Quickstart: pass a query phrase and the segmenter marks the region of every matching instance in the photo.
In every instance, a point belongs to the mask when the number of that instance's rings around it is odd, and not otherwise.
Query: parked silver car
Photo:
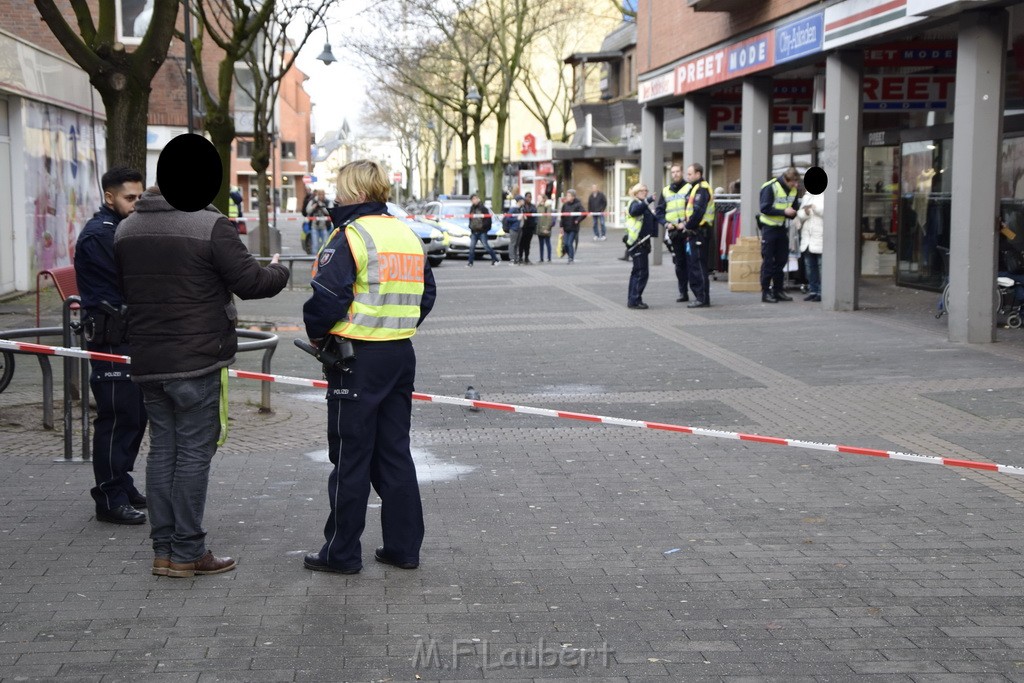
[[[449,240],[446,252],[448,257],[460,257],[464,258],[468,256],[470,240],[469,220],[468,215],[471,204],[469,199],[459,198],[455,199],[444,199],[428,203],[425,209],[427,215],[443,217],[429,221],[447,233]],[[488,234],[488,241],[503,260],[509,260],[509,237],[502,228],[501,218],[494,218]],[[482,244],[478,242],[475,251],[478,256],[486,253]],[[485,206],[490,209],[489,205],[485,202]]]
[[[387,205],[388,213],[406,223],[421,239],[429,262],[432,267],[439,266],[446,256],[448,238],[442,230],[427,222],[414,219],[406,210],[394,203],[388,201]]]

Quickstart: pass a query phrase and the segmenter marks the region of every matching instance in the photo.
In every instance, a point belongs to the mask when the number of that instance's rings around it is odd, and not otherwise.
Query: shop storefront
[[[1024,138],[1016,114],[1024,109],[1024,88],[1019,66],[1024,63],[1024,4],[976,2],[964,13],[962,4],[940,0],[894,0],[886,3],[846,0],[825,6],[808,3],[806,9],[640,77],[639,99],[644,106],[644,124],[659,129],[666,111],[682,109],[685,117],[684,160],[708,164],[712,186],[754,188],[792,164],[801,170],[817,164],[829,171],[835,211],[831,260],[837,263],[830,304],[834,309],[856,308],[857,277],[864,275],[891,276],[896,285],[938,290],[948,281],[951,270],[964,273],[967,259],[986,259],[986,241],[998,242],[999,262],[990,265],[994,269],[1024,268],[1014,243],[1024,244]],[[990,211],[974,209],[980,191],[965,191],[989,164],[1000,196],[995,214],[1002,217],[1003,232]],[[657,185],[663,176],[663,139],[645,131],[642,159],[644,181]],[[1001,150],[984,156],[972,146],[955,150],[955,130],[962,140],[997,136]],[[742,191],[742,232],[754,235],[757,192]],[[998,57],[998,33],[1007,26],[1005,67]],[[968,248],[958,247],[956,236],[969,230]],[[739,176],[726,162],[731,154],[739,157]],[[957,221],[956,202],[973,207]],[[972,32],[963,32],[964,17],[973,17]],[[978,240],[979,221],[990,234]],[[957,101],[958,81],[968,94]],[[981,301],[979,276],[972,295]]]

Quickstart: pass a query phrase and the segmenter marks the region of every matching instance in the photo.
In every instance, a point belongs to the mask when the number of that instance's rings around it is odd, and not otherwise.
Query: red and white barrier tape
[[[455,214],[409,214],[402,218],[417,220],[435,220],[457,218],[470,218],[475,215],[483,217],[502,218],[506,216],[537,217],[577,216],[606,215],[615,215],[613,211],[593,212],[587,212],[541,212],[519,213]],[[278,221],[307,221],[307,217],[299,216],[278,216]]]
[[[921,463],[982,470],[1024,476],[1024,467],[875,449],[734,432],[581,413],[413,392],[412,398],[421,401],[542,416],[604,424],[664,431],[710,437],[841,453],[862,455]],[[15,350],[31,353],[126,363],[130,363],[130,357],[0,339],[0,350]],[[327,388],[327,381],[230,369],[229,375],[237,378],[319,388]]]

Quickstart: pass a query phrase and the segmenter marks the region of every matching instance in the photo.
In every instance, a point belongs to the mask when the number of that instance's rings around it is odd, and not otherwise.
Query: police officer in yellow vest
[[[685,207],[689,185],[685,182],[682,166],[675,162],[670,168],[671,183],[663,188],[656,209],[658,222],[665,225],[669,241],[672,249],[679,294],[677,302],[688,302],[688,269],[685,250],[685,236],[682,229]]]
[[[694,163],[686,168],[686,178],[690,189],[687,193],[683,213],[683,222],[686,241],[686,256],[690,291],[694,292],[695,301],[689,304],[688,308],[710,307],[708,256],[708,250],[712,244],[713,226],[715,207],[713,192],[709,184],[704,178],[704,167],[698,163]]]
[[[800,179],[800,175],[796,168],[790,167],[780,176],[768,181],[761,186],[760,197],[760,212],[758,220],[762,235],[762,259],[761,278],[762,302],[769,303],[793,300],[783,291],[784,269],[789,257],[789,241],[787,220],[796,216],[799,203],[797,196],[797,189]]]
[[[390,187],[385,170],[376,161],[358,160],[343,166],[338,175],[337,203],[331,216],[336,227],[318,254],[312,284],[313,294],[302,307],[309,342],[321,348],[340,340],[351,340],[354,357],[344,370],[325,368],[328,385],[328,457],[334,467],[328,479],[330,511],[324,530],[325,542],[319,552],[306,554],[303,566],[312,570],[354,575],[362,569],[361,538],[371,484],[381,499],[382,546],[376,549],[375,560],[404,569],[414,569],[419,565],[424,526],[420,494],[410,448],[411,406],[416,361],[411,338],[434,304],[436,285],[419,237],[400,221],[386,214]]]

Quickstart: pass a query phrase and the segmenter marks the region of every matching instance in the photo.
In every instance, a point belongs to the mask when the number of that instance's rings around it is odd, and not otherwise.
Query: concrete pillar
[[[751,77],[744,80],[742,85],[741,154],[741,235],[748,236],[757,234],[755,218],[759,212],[759,187],[770,178],[771,168],[772,130],[770,120],[770,113],[772,89],[772,79],[765,77]]]
[[[953,168],[943,170],[953,174],[954,189],[951,203],[949,333],[949,341],[974,343],[995,341],[995,315],[993,299],[997,244],[995,221],[999,214],[999,165],[1004,103],[1004,83],[1006,64],[1008,15],[1004,9],[964,12],[959,19],[954,117]]]
[[[862,100],[862,69],[863,53],[859,50],[844,50],[827,55],[826,78],[825,143],[820,159],[828,178],[824,204],[825,225],[822,264],[822,304],[827,309],[841,311],[858,309],[858,280],[860,268],[860,233],[862,166],[861,138]]]
[[[687,165],[697,162],[705,167],[705,178],[710,172],[710,160],[708,150],[709,146],[708,97],[702,94],[692,94],[685,97],[684,106],[684,118],[685,122],[684,137],[684,171]]]
[[[664,178],[664,109],[659,106],[646,106],[642,109],[641,130],[641,181],[649,187],[651,197],[658,192],[659,200]],[[652,247],[652,265],[661,265],[663,248],[661,238],[665,229],[659,227],[659,238]]]

